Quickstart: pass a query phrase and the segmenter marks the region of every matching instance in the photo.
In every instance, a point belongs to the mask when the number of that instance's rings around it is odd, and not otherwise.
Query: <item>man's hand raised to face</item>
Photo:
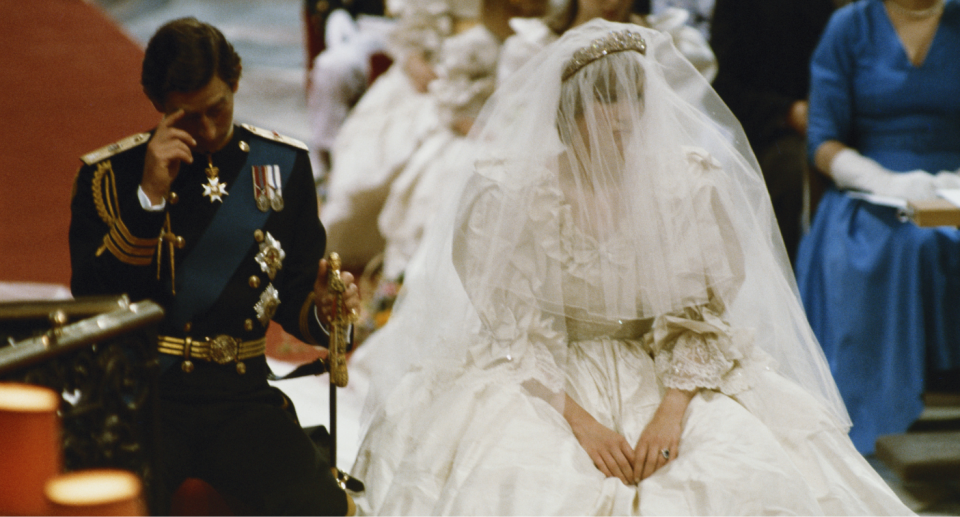
[[[187,132],[176,127],[176,123],[184,116],[184,110],[178,110],[172,113],[164,115],[148,145],[147,149],[141,186],[153,205],[160,204],[169,191],[172,183],[177,176],[182,162],[193,163],[192,150],[197,144],[196,140]]]

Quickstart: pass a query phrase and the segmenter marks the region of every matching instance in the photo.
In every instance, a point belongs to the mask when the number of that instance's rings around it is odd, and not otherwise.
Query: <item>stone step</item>
[[[934,482],[946,482],[960,479],[960,430],[949,431],[918,432],[880,436],[876,441],[876,457],[905,482],[923,481]]]

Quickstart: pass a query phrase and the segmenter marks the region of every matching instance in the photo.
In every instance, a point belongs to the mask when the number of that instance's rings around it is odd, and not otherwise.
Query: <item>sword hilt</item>
[[[351,312],[345,312],[343,304],[343,296],[346,290],[346,285],[341,278],[341,260],[337,252],[332,252],[329,259],[328,282],[328,290],[335,295],[336,305],[331,320],[329,355],[330,378],[332,383],[339,387],[345,387],[348,382],[348,376],[346,362],[347,327],[355,321],[355,315]]]

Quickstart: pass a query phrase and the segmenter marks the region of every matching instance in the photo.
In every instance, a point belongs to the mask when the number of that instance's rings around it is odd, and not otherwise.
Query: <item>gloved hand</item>
[[[860,190],[873,194],[913,200],[933,199],[937,197],[936,189],[941,187],[937,183],[937,177],[923,170],[898,173],[889,170],[851,149],[847,148],[837,153],[831,162],[829,171],[837,186],[844,189]],[[945,177],[944,182],[951,181]]]

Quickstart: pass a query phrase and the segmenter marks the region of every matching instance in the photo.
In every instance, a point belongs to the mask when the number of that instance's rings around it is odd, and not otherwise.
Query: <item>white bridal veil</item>
[[[384,405],[401,376],[430,364],[451,375],[466,368],[501,369],[503,382],[518,382],[562,409],[567,341],[592,333],[635,338],[649,329],[654,318],[696,307],[712,306],[731,327],[754,335],[755,345],[772,359],[773,368],[819,400],[843,427],[850,423],[819,346],[806,320],[759,168],[739,123],[706,81],[676,50],[669,35],[642,27],[596,20],[566,33],[502,85],[487,104],[469,136],[470,150],[449,174],[457,176],[458,189],[448,199],[406,273],[404,288],[387,325],[368,339],[371,386],[364,421]]]

